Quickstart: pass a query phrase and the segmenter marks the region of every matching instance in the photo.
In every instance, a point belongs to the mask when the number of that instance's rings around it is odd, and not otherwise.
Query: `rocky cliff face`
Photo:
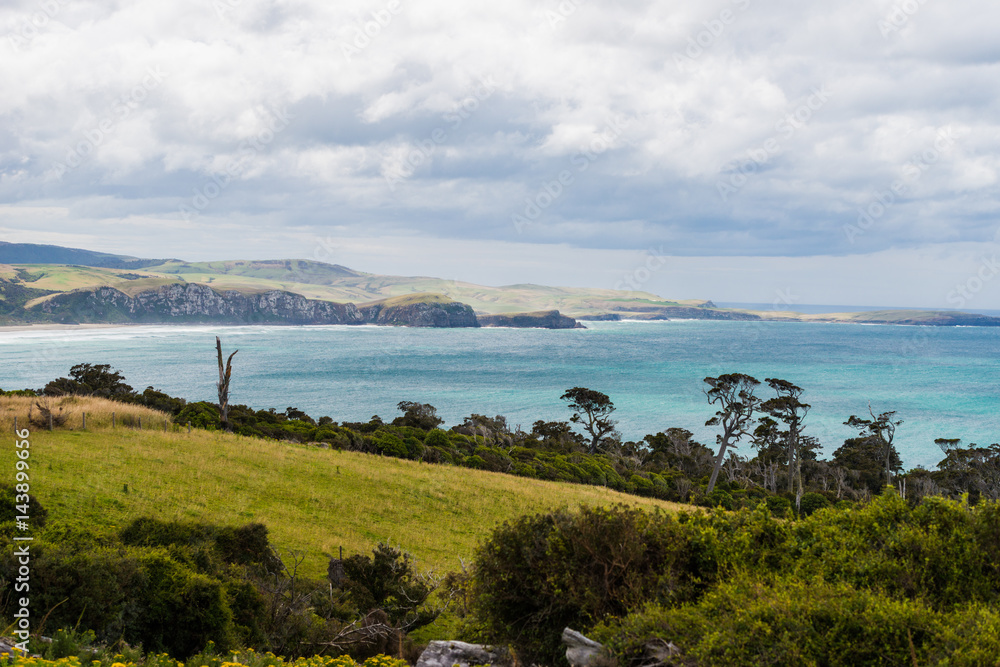
[[[35,309],[53,316],[57,322],[126,322],[149,323],[205,322],[225,324],[279,323],[286,324],[363,324],[364,319],[354,304],[341,304],[308,299],[300,295],[276,290],[255,294],[246,294],[235,291],[219,292],[206,285],[178,283],[139,293],[133,297],[112,287],[102,287],[92,291],[72,292],[58,295],[38,305]]]
[[[586,328],[573,318],[563,315],[557,310],[526,313],[518,313],[494,315],[479,315],[480,326],[487,327],[541,328],[552,329]]]
[[[33,308],[34,312],[49,315],[53,321],[65,323],[206,323],[229,324],[370,324],[424,327],[479,327],[473,308],[463,303],[416,303],[395,306],[376,303],[360,309],[353,303],[342,304],[309,299],[297,294],[276,290],[249,295],[236,291],[217,291],[207,285],[188,283],[176,283],[141,292],[132,296],[110,286],[59,294]]]
[[[360,312],[367,323],[381,325],[398,325],[420,327],[476,327],[481,326],[474,311],[469,305],[457,302],[448,303],[416,303],[401,305],[389,305],[377,303],[361,307]]]

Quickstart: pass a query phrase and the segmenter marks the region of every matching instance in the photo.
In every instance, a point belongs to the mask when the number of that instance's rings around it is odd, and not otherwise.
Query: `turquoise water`
[[[694,431],[705,444],[714,445],[714,431],[703,424],[712,414],[702,392],[704,377],[732,371],[786,379],[805,388],[804,400],[812,404],[807,431],[821,440],[828,455],[853,433],[842,424],[849,415],[866,413],[869,400],[876,412],[895,409],[903,421],[896,438],[906,466],[934,466],[942,457],[932,441],[937,437],[956,437],[983,445],[1000,441],[1000,329],[885,326],[830,324],[673,321],[659,322],[588,323],[587,330],[446,329],[436,330],[381,327],[226,327],[150,326],[54,331],[0,331],[0,388],[36,388],[80,362],[107,363],[122,371],[136,390],[149,385],[194,400],[212,400],[216,378],[215,335],[221,336],[226,350],[240,349],[234,360],[232,401],[260,408],[296,406],[314,416],[329,415],[339,421],[366,420],[376,413],[388,420],[398,414],[394,405],[403,400],[432,403],[450,426],[472,413],[504,415],[527,430],[535,419],[566,420],[570,414],[558,396],[570,386],[585,386],[605,392],[616,402],[620,432],[631,440],[675,425]]]

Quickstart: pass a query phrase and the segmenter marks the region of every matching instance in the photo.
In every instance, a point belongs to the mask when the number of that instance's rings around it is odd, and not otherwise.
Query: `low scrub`
[[[621,507],[534,515],[503,525],[478,549],[473,572],[473,623],[484,639],[512,643],[522,660],[564,665],[559,635],[566,625],[596,633],[623,665],[641,666],[675,645],[674,664],[724,665],[743,664],[991,664],[1000,651],[1000,505],[984,501],[975,505],[933,497],[914,507],[890,491],[865,506],[843,510],[819,507],[797,522],[778,517],[764,504],[753,510],[671,515]]]

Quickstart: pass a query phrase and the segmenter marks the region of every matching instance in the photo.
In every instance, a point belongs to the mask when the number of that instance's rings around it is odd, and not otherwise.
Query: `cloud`
[[[100,249],[142,254],[153,247],[204,246],[221,229],[244,229],[261,247],[241,246],[248,254],[295,246],[284,239],[297,235],[417,239],[429,254],[425,274],[445,260],[433,250],[462,244],[590,250],[607,257],[663,244],[679,257],[841,257],[830,270],[872,264],[888,251],[914,258],[929,248],[992,242],[997,237],[1000,50],[990,29],[1000,10],[984,0],[961,0],[957,3],[841,0],[815,5],[780,6],[743,0],[691,4],[672,0],[506,2],[458,5],[440,0],[380,0],[327,3],[316,0],[231,0],[111,3],[21,0],[0,7],[0,87],[0,199],[9,236],[75,239],[74,218],[118,236],[93,239]],[[828,298],[852,301],[849,281],[825,279],[845,286]],[[909,299],[907,290],[886,276],[899,294],[888,301]],[[950,270],[962,272],[958,256],[948,253]],[[210,202],[201,210],[191,206],[199,195]],[[276,131],[273,119],[285,115],[289,122]]]

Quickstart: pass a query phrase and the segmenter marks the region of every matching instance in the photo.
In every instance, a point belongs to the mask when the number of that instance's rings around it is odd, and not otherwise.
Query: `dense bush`
[[[804,516],[810,515],[820,509],[828,508],[832,503],[822,494],[814,492],[810,492],[803,495],[800,502],[800,514]]]
[[[1000,615],[996,610],[976,603],[953,611],[937,612],[923,602],[891,598],[870,590],[856,589],[847,584],[783,578],[771,584],[743,577],[717,586],[696,603],[675,608],[654,604],[624,618],[605,622],[593,630],[595,638],[606,643],[622,665],[648,665],[650,647],[661,650],[671,642],[684,652],[664,664],[784,666],[789,665],[906,665],[915,664],[980,665],[993,664],[1000,652]]]
[[[815,512],[797,521],[775,517],[767,504],[736,512],[714,511],[672,516],[622,507],[536,515],[500,526],[476,553],[472,607],[487,640],[512,642],[523,660],[563,665],[558,637],[563,626],[587,630],[604,621],[599,632],[627,663],[643,664],[647,642],[674,643],[683,653],[684,664],[809,664],[910,664],[908,629],[921,665],[948,655],[963,655],[960,661],[939,664],[981,664],[981,657],[1000,654],[1000,617],[994,608],[1000,601],[1000,504],[982,502],[975,506],[933,497],[914,507],[890,491],[868,505],[846,510]],[[605,621],[611,616],[628,616],[622,621]]]
[[[565,511],[525,517],[503,524],[476,552],[472,598],[487,639],[499,642],[511,641],[522,663],[553,664],[562,653],[559,637],[563,627],[589,627],[607,615],[621,615],[658,594],[676,599],[690,599],[695,583],[687,576],[690,555],[680,535],[683,527],[665,514],[650,514],[623,506],[615,508],[583,508],[576,514]]]
[[[210,639],[223,651],[237,644],[261,640],[259,625],[263,612],[260,596],[247,584],[248,564],[254,564],[259,574],[274,566],[276,560],[267,544],[266,530],[260,524],[236,528],[218,528],[212,526],[138,519],[118,534],[93,532],[89,529],[57,525],[38,534],[32,546],[32,603],[49,615],[50,627],[75,627],[81,623],[102,642],[122,640],[155,651],[167,651],[180,658],[201,650]],[[9,573],[16,565],[11,547],[2,554],[2,570]]]

